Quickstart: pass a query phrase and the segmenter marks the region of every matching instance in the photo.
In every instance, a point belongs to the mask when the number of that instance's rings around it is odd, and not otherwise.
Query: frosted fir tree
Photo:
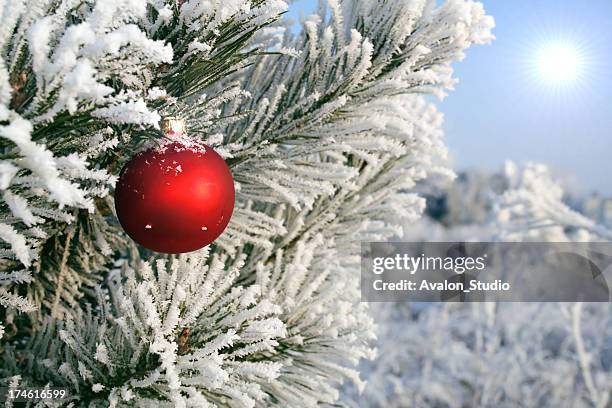
[[[304,20],[302,32],[294,35],[282,17],[288,6],[283,1],[45,0],[4,0],[0,5],[0,129],[1,247],[0,297],[2,326],[0,375],[3,385],[67,387],[73,406],[314,406],[336,402],[339,384],[348,379],[363,387],[355,367],[362,358],[373,358],[373,324],[364,305],[358,303],[359,240],[386,239],[420,215],[425,201],[410,189],[429,174],[450,172],[437,164],[445,154],[439,113],[421,94],[441,95],[453,86],[451,62],[461,59],[468,45],[490,42],[493,23],[478,2],[450,0],[439,6],[434,1],[332,1]],[[121,231],[114,213],[112,190],[121,166],[137,152],[161,139],[158,122],[167,115],[186,118],[189,134],[222,154],[233,172],[237,194],[234,215],[225,233],[212,245],[200,251],[178,256],[153,253],[138,247]]]

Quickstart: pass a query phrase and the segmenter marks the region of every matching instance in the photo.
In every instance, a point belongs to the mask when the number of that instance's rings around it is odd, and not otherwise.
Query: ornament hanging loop
[[[162,132],[166,135],[182,135],[186,134],[186,125],[185,120],[179,117],[166,117],[162,119],[160,126]]]

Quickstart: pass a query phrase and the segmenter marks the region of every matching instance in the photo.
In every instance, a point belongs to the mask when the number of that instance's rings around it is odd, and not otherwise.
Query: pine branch
[[[55,296],[50,310],[51,316],[57,319],[61,319],[62,317],[59,310],[59,303],[61,296],[64,291],[65,271],[70,251],[70,247],[72,239],[75,229],[73,226],[69,226],[67,232],[64,248],[59,268],[57,279],[57,283],[55,286]]]

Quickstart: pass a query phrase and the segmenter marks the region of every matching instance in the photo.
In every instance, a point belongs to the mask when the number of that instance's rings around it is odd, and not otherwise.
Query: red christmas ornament
[[[121,173],[115,189],[115,204],[119,221],[129,236],[141,245],[154,251],[168,253],[181,253],[197,250],[213,242],[225,229],[233,212],[235,196],[233,178],[225,161],[209,146],[186,140],[184,136],[184,122],[179,119],[165,119],[162,124],[162,128],[169,137],[169,141],[161,146],[152,148],[138,154],[126,164]]]

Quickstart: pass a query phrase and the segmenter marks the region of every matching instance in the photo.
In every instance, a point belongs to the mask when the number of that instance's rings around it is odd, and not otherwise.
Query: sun
[[[530,57],[530,63],[536,87],[553,92],[557,95],[566,94],[574,94],[580,90],[584,90],[592,73],[593,63],[588,45],[576,38],[569,36],[557,36],[536,42]]]
[[[559,84],[574,81],[579,77],[582,64],[580,53],[575,47],[570,44],[552,44],[542,48],[538,55],[537,66],[540,74],[544,80]]]

